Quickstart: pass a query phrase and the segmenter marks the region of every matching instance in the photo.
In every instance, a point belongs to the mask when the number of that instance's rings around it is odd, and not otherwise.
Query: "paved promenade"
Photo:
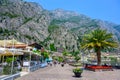
[[[66,64],[64,67],[62,67],[59,65],[54,66],[50,67],[51,66],[44,68],[42,68],[36,71],[30,73],[15,80],[120,80],[120,68],[119,70],[109,71],[94,72],[92,71],[84,70],[82,74],[82,77],[78,78],[74,77],[74,75],[72,71],[73,67],[70,66]]]

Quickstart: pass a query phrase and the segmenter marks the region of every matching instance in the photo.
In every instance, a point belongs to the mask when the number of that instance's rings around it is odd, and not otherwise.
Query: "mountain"
[[[120,29],[119,27],[120,25],[115,24],[107,21],[104,21],[96,19],[91,19],[91,18],[86,16],[82,14],[79,14],[75,12],[62,10],[63,9],[57,9],[55,10],[50,12],[51,18],[52,18],[52,22],[50,23],[55,24],[61,26],[63,26],[70,30],[72,32],[76,34],[74,35],[81,36],[85,33],[89,33],[89,31],[93,30],[99,27],[100,28],[105,29],[109,32],[113,33],[114,35],[115,40],[119,41],[120,39]]]
[[[115,35],[117,36],[119,43],[120,41],[120,25],[117,25],[113,27],[116,31]]]
[[[0,39],[10,39],[14,38],[17,40],[22,41],[20,42],[31,43],[36,42],[41,44],[45,46],[45,47],[49,49],[50,45],[49,47],[50,44],[54,44],[56,48],[65,48],[70,51],[75,51],[79,49],[80,47],[80,41],[85,33],[87,33],[94,29],[99,27],[103,29],[107,29],[109,31],[107,32],[112,32],[114,35],[115,40],[119,41],[120,39],[120,29],[119,27],[120,25],[116,25],[116,24],[105,21],[95,19],[91,19],[90,17],[85,16],[85,15],[70,11],[67,11],[62,9],[58,9],[51,11],[46,10],[36,3],[32,2],[28,2],[21,0],[0,0]]]
[[[50,18],[47,11],[42,8],[42,7],[35,3],[27,2],[22,1],[18,0],[0,0],[0,33],[1,39],[10,39],[14,37],[15,38],[23,42],[29,41],[28,42],[36,41],[38,42],[39,40],[43,41],[49,34],[47,29],[50,22]]]

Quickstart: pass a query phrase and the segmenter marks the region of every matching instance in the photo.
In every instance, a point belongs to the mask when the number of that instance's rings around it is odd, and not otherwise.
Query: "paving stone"
[[[61,65],[58,65],[50,67],[51,66],[44,68],[42,68],[36,71],[32,72],[27,75],[21,77],[15,80],[120,80],[120,69],[115,70],[117,69],[113,70],[115,71],[104,71],[96,72],[85,70],[83,71],[82,76],[83,77],[78,78],[74,77],[74,75],[72,71],[73,67],[70,66],[66,64],[64,67],[61,67]]]

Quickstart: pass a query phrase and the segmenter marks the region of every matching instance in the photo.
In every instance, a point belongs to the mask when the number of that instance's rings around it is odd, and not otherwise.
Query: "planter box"
[[[74,73],[75,75],[75,77],[81,77],[81,73]]]
[[[110,66],[101,66],[93,65],[89,65],[91,66],[86,66],[86,69],[94,71],[113,71],[112,67]]]

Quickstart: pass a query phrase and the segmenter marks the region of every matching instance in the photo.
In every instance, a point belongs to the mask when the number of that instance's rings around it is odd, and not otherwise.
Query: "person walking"
[[[54,62],[54,66],[56,66],[57,62],[55,60]]]

